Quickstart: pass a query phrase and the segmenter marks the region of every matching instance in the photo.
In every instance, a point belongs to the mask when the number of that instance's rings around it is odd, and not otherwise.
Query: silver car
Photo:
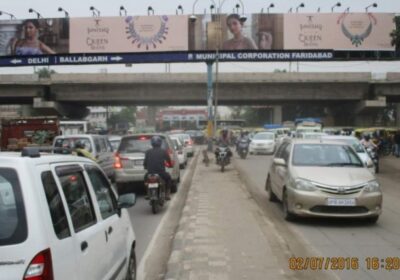
[[[115,177],[118,190],[124,184],[144,181],[144,177],[147,171],[144,168],[144,160],[146,151],[152,148],[151,143],[151,137],[158,135],[162,140],[162,148],[168,152],[172,160],[172,166],[166,166],[166,171],[170,174],[174,184],[173,185],[171,191],[176,193],[178,184],[180,181],[180,170],[178,157],[171,139],[167,135],[161,134],[138,134],[134,135],[124,136],[122,139],[115,157],[116,157],[114,166],[115,170]]]
[[[283,142],[275,154],[266,181],[266,191],[268,192],[270,201],[282,200],[285,218],[289,220],[299,216],[332,217],[354,217],[365,218],[371,222],[376,222],[382,210],[382,194],[380,186],[375,177],[367,168],[352,147],[344,143],[335,141],[294,139]]]

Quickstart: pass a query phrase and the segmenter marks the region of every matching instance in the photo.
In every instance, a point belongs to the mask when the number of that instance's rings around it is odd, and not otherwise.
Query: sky
[[[147,15],[147,7],[151,6],[157,14],[174,14],[178,5],[182,5],[185,14],[191,14],[194,0],[118,0],[114,1],[104,0],[0,0],[0,10],[13,14],[18,18],[29,18],[34,16],[28,12],[29,7],[35,9],[45,17],[62,17],[63,13],[58,12],[58,6],[68,11],[71,17],[86,17],[91,16],[90,6],[94,6],[101,12],[101,16],[118,16],[121,4],[125,7],[130,15]],[[237,3],[243,2],[245,13],[259,13],[262,8],[266,9],[271,2],[276,6],[270,11],[276,13],[286,13],[292,6],[293,10],[301,3],[305,3],[305,8],[300,9],[301,12],[316,12],[320,6],[322,12],[330,12],[332,6],[339,0],[267,0],[226,0],[221,10],[226,13],[230,12]],[[400,62],[308,62],[300,62],[298,71],[305,72],[368,72],[379,73],[400,71]],[[111,73],[118,72],[136,73],[151,72],[165,72],[167,67],[163,64],[137,64],[130,67],[123,65],[64,66],[52,66],[51,68],[58,72],[63,73],[77,72],[81,73],[92,72],[107,72]],[[364,12],[366,6],[375,2],[379,6],[370,11],[400,13],[400,0],[340,0],[341,8],[336,8],[336,12],[344,11],[348,6],[352,12]],[[270,72],[276,69],[284,69],[289,70],[289,63],[269,62],[245,63],[226,63],[220,65],[220,72]],[[170,65],[170,72],[206,72],[206,66],[202,63],[194,64],[180,63]],[[0,74],[32,73],[33,67],[20,67],[16,68],[6,67],[0,69]],[[195,7],[195,12],[199,14],[209,7],[212,0],[198,0]],[[298,70],[295,62],[292,66],[293,71]],[[8,19],[4,14],[0,19]],[[222,0],[213,0],[217,3]]]

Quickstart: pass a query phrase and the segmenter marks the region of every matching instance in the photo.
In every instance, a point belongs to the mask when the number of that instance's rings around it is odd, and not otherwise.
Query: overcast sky
[[[82,17],[91,16],[89,6],[94,6],[101,12],[101,16],[118,16],[120,4],[125,7],[130,15],[143,15],[147,13],[147,7],[152,6],[156,14],[174,14],[177,6],[182,5],[186,14],[191,14],[194,1],[182,0],[98,0],[10,0],[1,0],[0,10],[14,14],[18,18],[28,18],[33,16],[27,12],[29,8],[34,8],[45,17],[59,17],[64,15],[57,11],[58,7],[62,7],[69,12],[71,17]],[[366,62],[332,63],[319,63],[303,62],[299,64],[300,71],[307,72],[316,72],[320,71],[331,72],[368,71],[378,73],[396,71],[400,71],[400,62],[384,62],[380,63]],[[320,6],[322,12],[329,12],[337,0],[289,0],[285,1],[243,0],[246,13],[259,13],[261,8],[265,8],[271,3],[275,3],[275,8],[270,12],[285,13],[292,7],[296,8],[302,1],[306,7],[300,10],[303,12],[316,12]],[[166,68],[164,64],[153,64],[149,65],[135,65],[128,67],[122,65],[66,66],[55,66],[51,68],[59,72],[99,72],[106,68],[108,72],[164,72]],[[365,7],[374,2],[379,6],[370,11],[377,12],[389,12],[400,13],[400,0],[339,0],[343,6],[336,8],[337,12],[343,11],[349,6],[352,12],[365,12]],[[269,63],[223,63],[220,68],[224,72],[267,72],[276,69],[289,69],[289,63]],[[207,69],[204,64],[175,64],[171,65],[171,72],[203,72]],[[32,67],[22,67],[18,68],[0,68],[0,74],[15,73],[32,73]],[[211,5],[211,0],[198,0],[196,7],[196,13],[202,13]],[[222,8],[222,12],[231,12],[233,8],[241,0],[226,0]],[[296,70],[295,62],[291,70]],[[4,14],[0,19],[7,19]]]

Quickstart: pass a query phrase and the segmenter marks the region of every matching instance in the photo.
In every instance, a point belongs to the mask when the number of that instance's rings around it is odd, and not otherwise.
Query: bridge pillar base
[[[35,114],[46,115],[54,115],[71,118],[72,119],[83,119],[89,114],[89,110],[85,106],[81,106],[74,104],[62,103],[54,101],[46,101],[41,98],[34,98],[33,105],[33,110]]]
[[[272,111],[273,109],[273,116],[272,123],[277,124],[281,124],[282,122],[283,117],[282,116],[282,106],[273,106]]]

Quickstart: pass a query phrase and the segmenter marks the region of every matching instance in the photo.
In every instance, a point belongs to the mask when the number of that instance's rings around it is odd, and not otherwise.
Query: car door
[[[277,164],[276,166],[273,160],[270,167],[270,177],[273,191],[276,193],[278,192],[278,177],[277,170],[278,172]],[[282,143],[279,147],[274,156],[273,159],[278,158],[282,158],[282,152],[288,144],[289,143]]]
[[[75,244],[75,240],[73,234],[72,224],[68,219],[65,200],[63,201],[61,187],[56,182],[55,176],[48,166],[36,166],[36,173],[39,174],[40,178],[46,198],[46,202],[42,203],[44,209],[43,213],[48,213],[49,220],[52,222],[54,232],[49,234],[48,240],[51,247],[51,253],[53,260],[53,271],[56,278],[61,280],[78,279],[76,268],[78,261],[76,257],[74,248]]]
[[[94,165],[85,165],[85,169],[91,186],[94,192],[98,207],[98,211],[101,217],[101,221],[100,222],[105,230],[107,253],[106,262],[109,267],[107,279],[114,279],[124,271],[123,267],[126,267],[128,260],[128,252],[126,239],[129,225],[123,224],[123,221],[119,214],[116,196],[112,190],[111,186],[104,173],[99,168]]]
[[[85,178],[82,166],[78,164],[56,165],[53,167],[59,183],[62,189],[63,195],[67,205],[67,215],[73,227],[72,236],[74,240],[74,254],[77,260],[77,267],[75,268],[79,276],[78,279],[86,280],[87,279],[107,279],[104,278],[108,271],[107,256],[108,252],[105,231],[102,224],[98,222],[94,206],[97,202],[93,199],[89,189],[89,185]]]
[[[276,166],[276,173],[275,171],[276,177],[276,183],[277,190],[276,194],[281,200],[282,198],[283,188],[286,184],[288,176],[288,170],[290,154],[291,149],[292,145],[288,144],[289,145],[285,145],[281,151],[281,155],[280,157],[285,160],[286,164],[285,166],[279,165],[281,166]]]

